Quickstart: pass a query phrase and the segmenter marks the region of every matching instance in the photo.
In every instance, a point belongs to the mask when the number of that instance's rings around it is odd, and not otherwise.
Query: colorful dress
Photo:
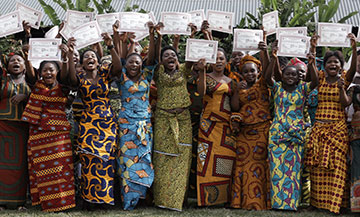
[[[159,207],[166,208],[174,210],[181,211],[188,186],[188,180],[191,166],[192,142],[192,134],[190,113],[188,108],[191,104],[188,92],[186,86],[186,77],[189,72],[183,63],[177,72],[170,76],[164,70],[162,64],[159,69],[155,72],[154,78],[157,88],[157,104],[155,112],[154,147],[153,161],[155,176],[153,185],[154,199],[155,205]],[[182,112],[169,112],[169,109],[182,108]]]
[[[240,132],[236,139],[236,159],[233,179],[232,190],[231,206],[235,208],[241,208],[249,210],[264,210],[270,208],[269,185],[268,148],[268,137],[271,117],[269,107],[269,90],[262,76],[251,88],[240,90],[239,96],[241,108],[239,113],[233,113],[232,117],[236,117],[237,115],[241,118],[240,123],[242,124]]]
[[[121,178],[121,191],[125,211],[134,209],[140,198],[145,199],[147,188],[150,188],[154,179],[154,175],[153,166],[151,162],[152,144],[152,127],[150,119],[151,115],[151,110],[149,102],[150,83],[154,74],[149,66],[149,68],[145,68],[138,82],[134,82],[127,77],[125,68],[123,68],[123,72],[120,79],[117,83],[120,92],[122,108],[119,113],[119,119],[118,119],[120,135],[119,146],[120,151],[118,157],[116,158],[119,166],[118,173]]]
[[[345,119],[345,113],[340,101],[340,92],[337,83],[329,84],[326,80],[325,73],[320,71],[319,76],[318,97],[318,105],[316,113],[316,121],[313,127],[307,147],[307,151],[305,161],[306,165],[310,166],[311,174],[311,205],[318,208],[325,209],[335,213],[339,213],[341,207],[347,207],[347,203],[348,195],[346,191],[346,183],[348,166],[346,160],[346,156],[348,152],[348,131]],[[345,73],[341,76],[345,79]],[[345,84],[346,87],[350,84]]]
[[[109,67],[101,68],[98,72],[99,79],[96,85],[87,80],[84,73],[79,74],[80,85],[79,90],[84,105],[84,109],[82,115],[79,125],[79,133],[78,142],[80,154],[81,168],[81,194],[84,200],[93,203],[105,203],[114,205],[114,195],[113,191],[115,158],[117,131],[117,126],[115,116],[110,106],[109,97]]]
[[[39,80],[32,89],[32,92],[21,119],[29,123],[28,162],[30,185],[30,192],[33,206],[41,204],[43,211],[51,212],[60,211],[75,207],[75,195],[73,155],[70,134],[71,127],[66,117],[65,110],[67,99],[68,91],[64,90],[62,86],[58,84],[54,87],[49,89],[42,80]]]
[[[12,81],[9,74],[4,73],[0,78],[0,150],[3,150],[0,156],[0,206],[7,206],[12,208],[18,206],[24,205],[26,201],[26,196],[28,180],[27,173],[27,167],[26,150],[29,130],[27,123],[21,121],[21,117],[26,104],[25,100],[16,105],[11,102],[11,98],[17,94],[24,94],[28,96],[30,93],[30,89],[26,83],[16,84]]]
[[[271,188],[270,192],[271,206],[274,209],[297,210],[301,196],[301,176],[305,143],[306,133],[305,128],[306,122],[304,119],[304,106],[306,99],[310,92],[310,83],[307,83],[300,81],[296,88],[293,92],[288,92],[284,90],[280,82],[275,82],[272,88],[272,91],[274,96],[275,116],[269,132],[269,150],[270,172],[270,180]]]
[[[231,191],[233,168],[236,156],[235,149],[235,139],[230,136],[231,132],[229,124],[231,112],[230,105],[231,83],[220,83],[208,75],[206,77],[206,95],[203,96],[203,110],[200,123],[197,165],[197,190],[198,206],[204,206],[227,203],[231,201],[230,197]]]

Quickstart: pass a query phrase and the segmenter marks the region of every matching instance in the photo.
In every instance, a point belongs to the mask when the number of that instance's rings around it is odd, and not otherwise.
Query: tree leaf
[[[68,9],[66,4],[64,3],[60,0],[53,0],[53,1],[63,8],[64,12],[65,11]]]
[[[98,14],[104,14],[104,11],[103,4],[100,4],[96,1],[98,0],[93,0],[93,2],[98,12]]]
[[[341,23],[346,23],[344,22],[353,16],[359,13],[357,12],[359,11],[355,11],[353,12],[352,12],[339,20],[339,21],[336,22]]]
[[[73,4],[72,0],[66,0],[67,4],[69,9],[74,10],[75,8],[74,4]]]
[[[58,16],[53,8],[44,2],[44,0],[38,0],[44,11],[48,16],[54,25],[60,25],[61,22],[59,18],[58,17]]]

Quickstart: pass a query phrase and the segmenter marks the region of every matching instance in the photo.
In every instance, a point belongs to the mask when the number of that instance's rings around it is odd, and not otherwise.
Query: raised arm
[[[74,60],[74,49],[76,42],[75,38],[71,37],[68,41],[67,43],[68,49],[68,63],[69,67],[68,76],[68,81],[71,87],[78,87],[79,85],[79,81],[76,72],[76,68]]]
[[[162,37],[160,30],[160,29],[164,27],[164,24],[161,22],[160,22],[155,26],[155,30],[158,36],[156,41],[155,44],[155,60],[158,62],[160,62],[161,49]]]
[[[62,38],[62,34],[61,36],[60,32],[63,28],[65,23],[63,22],[59,25],[59,29],[57,34],[55,38]]]
[[[259,42],[259,46],[258,46],[260,50],[260,59],[263,69],[266,69],[270,61],[270,59],[267,49],[267,40],[266,33],[267,32],[263,31],[263,41],[261,42]]]
[[[189,26],[191,29],[191,33],[190,38],[193,38],[194,37],[197,30],[197,28],[194,24],[190,23]],[[188,70],[191,69],[191,68],[193,64],[193,62],[187,61],[185,63],[186,70],[187,68]]]
[[[127,39],[127,34],[126,32],[121,34],[120,35],[120,41],[121,47],[120,45],[121,49],[121,56],[119,56],[123,59],[126,59],[128,53],[126,52],[128,52],[127,48],[127,44],[128,38]]]
[[[120,40],[120,36],[118,30],[120,21],[118,20],[113,24],[112,28],[113,26],[113,39],[114,47],[119,56],[121,56],[121,51],[120,44],[121,46]]]
[[[120,75],[122,68],[122,66],[120,58],[117,53],[114,47],[112,38],[111,37],[108,33],[103,33],[102,36],[107,47],[112,57],[112,65],[110,73],[111,77],[116,77]]]
[[[104,54],[103,49],[100,43],[100,42],[96,43],[91,45],[91,49],[95,51],[99,56],[101,59],[103,56],[103,52]]]
[[[147,66],[151,66],[155,64],[155,31],[155,26],[152,22],[148,22],[149,32],[149,41],[150,39],[149,45],[149,49],[146,64]]]
[[[197,92],[198,92],[200,96],[204,96],[206,93],[206,72],[205,68],[206,64],[205,59],[200,59],[197,64],[198,66],[199,72],[199,76],[197,84]]]
[[[173,46],[177,53],[178,51],[179,53],[179,45],[180,39],[180,35],[176,34],[175,33],[173,40]]]
[[[68,53],[69,49],[68,48],[65,44],[61,44],[60,47],[61,52],[62,64],[60,74],[60,79],[61,83],[68,84],[69,65],[68,63],[69,63]]]
[[[267,84],[272,87],[274,85],[275,81],[273,77],[274,69],[277,62],[278,62],[277,57],[277,46],[273,46],[273,48],[271,54],[271,59],[270,63],[265,71],[265,79]],[[276,43],[277,45],[277,40]]]
[[[338,86],[340,91],[340,102],[343,107],[347,107],[348,106],[352,103],[352,99],[347,95],[346,90],[345,82],[343,78],[341,77],[340,77],[337,83]]]
[[[311,90],[315,89],[318,86],[319,82],[317,70],[315,66],[315,58],[311,53],[309,54],[308,55],[308,71],[310,75],[311,79],[311,83],[310,86]]]
[[[321,37],[315,32],[312,36],[310,40],[310,53],[308,56],[308,58],[311,58],[308,61],[308,69],[306,73],[305,80],[306,82],[310,82],[312,79],[310,70],[317,70],[316,67],[316,48],[318,41],[318,39]],[[312,58],[313,56],[313,60]],[[311,64],[310,62],[311,60]]]
[[[28,44],[29,43],[29,39],[32,37],[31,32],[31,27],[29,22],[23,21],[22,23],[25,34],[25,40],[24,44]]]
[[[350,38],[351,45],[352,49],[352,58],[350,68],[347,72],[346,75],[346,81],[350,83],[351,83],[355,74],[357,65],[357,53],[356,38],[354,34],[353,33],[349,33],[348,38]]]
[[[36,73],[31,63],[28,59],[29,44],[25,44],[22,48],[22,50],[24,54],[25,66],[26,70],[26,74],[27,82],[28,82],[32,85],[34,85],[36,82],[38,78]]]
[[[204,39],[209,40],[213,40],[212,34],[210,28],[209,29],[209,25],[208,21],[204,20],[201,26],[201,32],[203,33],[204,37]]]

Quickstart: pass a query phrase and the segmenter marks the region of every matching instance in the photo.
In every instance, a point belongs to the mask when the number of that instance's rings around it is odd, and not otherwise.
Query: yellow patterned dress
[[[231,191],[233,166],[236,158],[235,147],[235,142],[233,138],[229,136],[231,132],[229,123],[231,114],[230,107],[230,95],[231,91],[230,84],[220,83],[208,75],[206,77],[206,94],[203,98],[203,110],[200,122],[197,164],[197,190],[198,206],[206,206],[226,203],[231,201],[230,197]]]
[[[109,97],[109,67],[102,68],[98,71],[99,79],[96,85],[87,80],[84,74],[79,75],[80,86],[79,90],[84,105],[84,109],[82,115],[79,125],[79,131],[78,142],[80,154],[81,166],[81,194],[83,199],[92,203],[105,203],[114,205],[114,196],[113,192],[115,156],[117,132],[116,118],[110,106]]]

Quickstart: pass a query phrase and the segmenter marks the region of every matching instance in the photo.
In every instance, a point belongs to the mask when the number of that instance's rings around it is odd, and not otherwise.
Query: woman
[[[239,130],[239,134],[236,139],[236,160],[233,179],[232,191],[231,206],[235,208],[241,208],[249,210],[265,210],[270,208],[269,187],[269,168],[267,160],[268,135],[271,117],[269,106],[269,91],[262,72],[261,62],[252,56],[246,55],[240,62],[239,68],[242,76],[245,80],[237,85],[239,89],[234,92],[231,102],[233,111],[231,120],[234,130]],[[266,53],[266,46],[262,41],[263,47]]]
[[[122,107],[120,111],[118,120],[120,135],[119,147],[120,151],[117,160],[119,167],[118,174],[121,178],[121,194],[123,202],[123,206],[124,210],[131,210],[135,208],[140,198],[145,199],[147,188],[151,187],[154,177],[154,172],[151,160],[152,146],[152,128],[150,119],[151,115],[151,108],[149,102],[150,85],[153,75],[153,68],[155,52],[154,39],[154,25],[149,23],[150,39],[150,46],[146,66],[143,70],[143,62],[141,56],[136,53],[131,53],[127,56],[125,66],[122,66],[122,73],[120,79],[116,82],[120,93]]]
[[[275,116],[269,131],[269,146],[270,178],[271,190],[270,188],[271,207],[274,209],[297,210],[300,201],[301,191],[301,176],[306,134],[305,128],[306,122],[304,119],[304,105],[311,90],[317,86],[318,80],[314,64],[314,59],[312,58],[310,63],[311,83],[307,83],[300,80],[301,76],[296,67],[291,65],[287,66],[280,72],[282,78],[281,82],[275,82],[273,76],[274,67],[277,60],[276,53],[277,49],[273,49],[272,54],[273,59],[266,73],[266,81],[271,90],[274,97],[274,102]]]
[[[346,207],[348,196],[346,190],[346,184],[348,165],[347,167],[346,156],[348,152],[348,130],[346,125],[344,108],[350,104],[351,100],[346,93],[347,86],[351,83],[356,70],[356,60],[357,58],[355,37],[352,33],[347,36],[350,38],[353,54],[350,70],[345,73],[343,69],[344,61],[342,53],[338,51],[329,51],[325,53],[324,60],[324,65],[325,71],[319,71],[318,106],[316,113],[316,121],[313,127],[307,147],[306,164],[311,167],[311,205],[318,208],[325,209],[335,213],[339,213],[341,207]]]
[[[43,211],[51,212],[60,211],[75,207],[75,191],[71,140],[70,139],[70,131],[71,127],[66,117],[65,110],[69,91],[59,82],[64,80],[61,74],[59,63],[52,61],[42,61],[39,68],[39,73],[40,79],[38,79],[31,64],[26,57],[25,61],[27,77],[30,84],[33,84],[32,88],[32,92],[21,119],[29,123],[28,160],[31,200],[32,198],[32,205],[41,205]],[[62,46],[63,56],[63,64],[67,66],[66,54],[67,46]]]
[[[230,192],[232,180],[232,172],[235,159],[235,143],[230,135],[231,131],[229,121],[230,123],[231,108],[230,110],[231,84],[232,80],[223,74],[227,63],[225,52],[223,49],[218,49],[217,54],[216,63],[211,65],[213,71],[205,75],[204,65],[199,75],[198,88],[199,95],[203,96],[203,109],[200,122],[197,165],[197,190],[198,206],[205,206],[225,203],[230,202]]]
[[[79,134],[78,141],[81,165],[81,194],[83,199],[90,203],[114,205],[114,195],[113,191],[114,175],[114,166],[117,132],[117,127],[114,114],[110,106],[108,94],[109,94],[109,86],[113,78],[120,73],[120,60],[113,46],[111,37],[107,34],[103,34],[104,41],[111,53],[113,65],[103,68],[99,68],[99,63],[100,59],[93,50],[87,50],[83,52],[80,58],[80,62],[83,66],[84,72],[77,75],[75,71],[75,65],[73,59],[73,53],[75,41],[73,38],[69,39],[71,42],[69,45],[69,69],[70,71],[69,78],[71,86],[78,87],[84,106],[82,117],[79,124]]]
[[[22,121],[21,117],[29,95],[30,95],[30,89],[25,80],[25,62],[21,54],[17,53],[13,53],[3,60],[4,68],[1,70],[0,83],[0,149],[6,152],[13,151],[11,155],[8,153],[0,155],[0,161],[4,163],[0,171],[0,185],[2,186],[0,189],[0,210],[7,208],[13,208],[18,207],[19,211],[25,208],[28,179],[27,178],[26,147],[29,131],[28,124]]]

